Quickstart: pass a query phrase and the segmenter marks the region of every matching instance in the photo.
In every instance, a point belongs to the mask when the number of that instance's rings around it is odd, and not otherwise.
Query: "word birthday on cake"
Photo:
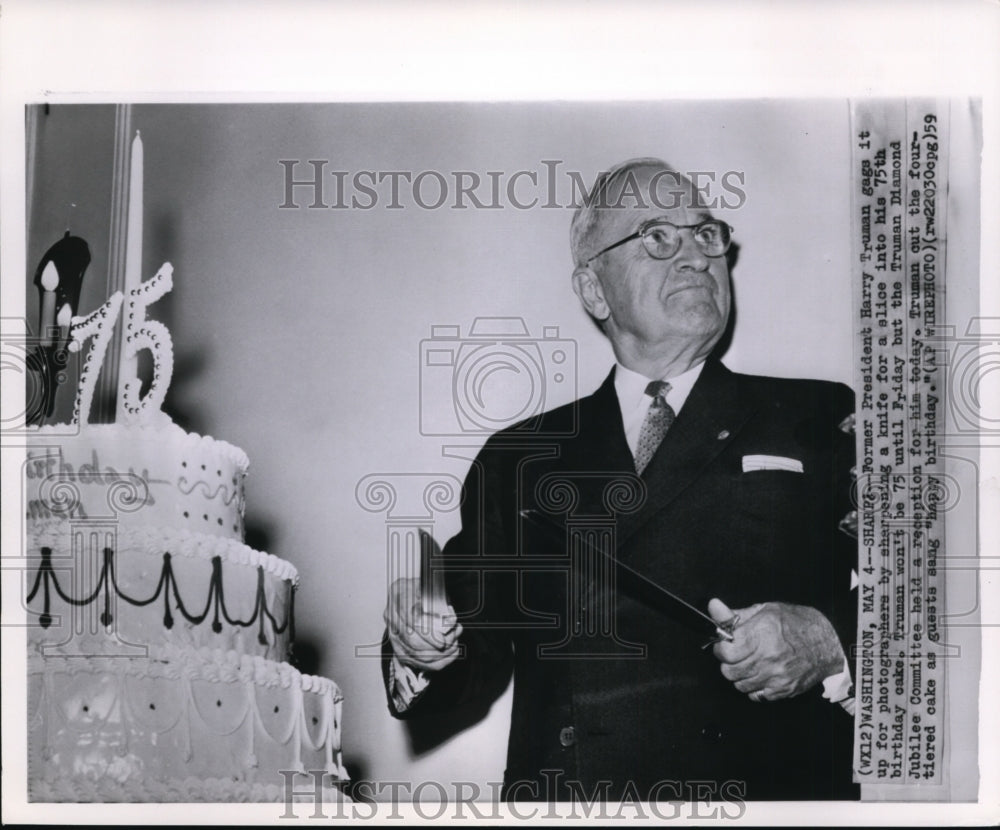
[[[127,471],[120,471],[109,465],[102,465],[95,448],[91,453],[91,462],[79,464],[76,468],[63,457],[62,451],[40,455],[29,453],[25,466],[26,479],[38,479],[55,486],[61,484],[84,485],[112,485],[124,483],[132,486],[131,508],[137,509],[157,504],[150,486],[151,480],[148,468],[143,468],[137,473],[131,465]],[[64,491],[59,491],[58,497],[40,497],[27,500],[26,518],[35,520],[57,516],[84,519],[89,517],[83,500],[79,498],[66,499]]]
[[[127,472],[119,471],[110,466],[105,466],[102,471],[96,450],[92,450],[90,463],[81,464],[75,472],[72,464],[65,461],[61,453],[36,456],[30,454],[26,466],[26,478],[48,478],[57,472],[59,476],[85,484],[108,484],[122,480],[133,480],[140,477],[143,481],[149,482],[149,470],[144,468],[137,474],[131,466]],[[151,494],[148,498],[148,504],[155,504]]]

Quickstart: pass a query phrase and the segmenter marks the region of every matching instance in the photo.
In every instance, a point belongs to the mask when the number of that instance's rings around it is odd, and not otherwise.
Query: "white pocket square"
[[[781,456],[763,455],[745,455],[742,459],[742,469],[744,473],[753,471],[770,470],[781,470],[799,473],[804,473],[802,462],[796,459]]]

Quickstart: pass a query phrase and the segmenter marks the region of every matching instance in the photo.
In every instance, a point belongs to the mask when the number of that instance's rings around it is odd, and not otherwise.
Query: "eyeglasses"
[[[586,260],[587,265],[601,255],[634,239],[641,238],[646,251],[652,257],[658,259],[667,259],[676,254],[681,245],[681,230],[688,229],[693,231],[692,236],[702,253],[710,257],[720,257],[730,248],[732,227],[726,223],[719,220],[708,220],[692,225],[676,225],[665,220],[655,219],[645,223],[634,233],[608,246]]]

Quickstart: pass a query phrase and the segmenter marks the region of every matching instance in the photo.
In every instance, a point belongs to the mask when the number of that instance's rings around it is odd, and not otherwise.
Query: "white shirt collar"
[[[625,367],[621,363],[616,364],[616,370],[614,382],[617,395],[623,411],[643,403],[647,409],[651,399],[645,393],[646,387],[651,380],[667,380],[672,386],[666,397],[668,402],[677,414],[680,410],[701,373],[704,361],[680,375],[672,378],[648,378],[641,374]]]
[[[645,392],[646,387],[651,380],[667,380],[672,386],[666,396],[667,403],[679,414],[702,370],[705,363],[701,363],[677,377],[650,379],[617,363],[614,382],[620,408],[627,441],[634,454],[643,422],[652,400]]]

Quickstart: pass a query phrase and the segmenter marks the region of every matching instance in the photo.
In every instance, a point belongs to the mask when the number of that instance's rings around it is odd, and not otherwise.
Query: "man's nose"
[[[703,271],[707,269],[709,264],[708,258],[695,239],[693,229],[685,228],[680,231],[681,244],[675,257],[675,264],[678,268],[688,270]]]

